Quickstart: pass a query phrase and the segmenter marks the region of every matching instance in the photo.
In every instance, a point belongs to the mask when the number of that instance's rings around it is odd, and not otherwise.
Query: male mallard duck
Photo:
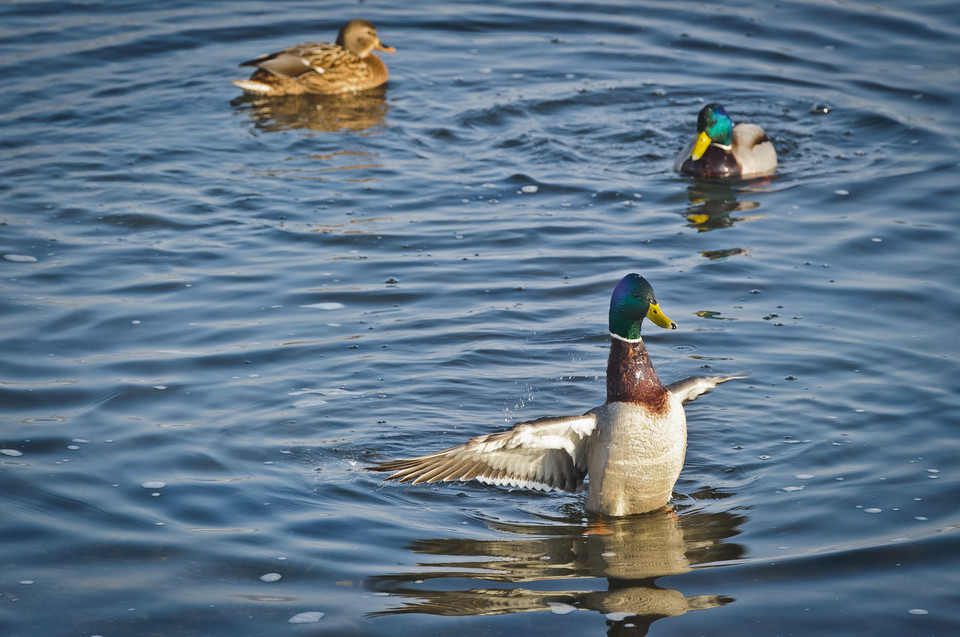
[[[769,174],[776,169],[777,159],[775,150],[762,128],[754,124],[740,123],[734,126],[722,106],[714,103],[706,105],[699,113],[697,125],[698,137],[687,145],[676,160],[675,169],[685,175],[705,178],[748,177]]]
[[[677,325],[662,313],[649,283],[637,274],[628,274],[618,284],[612,294],[609,316],[611,344],[606,377],[607,393],[606,403],[579,416],[543,418],[517,424],[505,431],[478,436],[459,446],[416,458],[387,461],[370,469],[395,472],[386,480],[424,482],[477,480],[483,483],[541,489],[577,490],[589,473],[587,511],[619,517],[659,509],[668,503],[684,462],[686,446],[686,423],[683,405],[732,377],[692,378],[664,387],[653,368],[640,334],[642,320],[648,318],[660,327],[676,329]]]
[[[296,95],[307,93],[330,94],[353,92],[380,86],[388,80],[387,66],[371,51],[376,50],[392,53],[396,50],[381,42],[372,23],[365,20],[351,20],[341,27],[335,44],[316,42],[297,45],[244,62],[239,66],[257,66],[249,80],[233,80],[233,83],[247,91],[269,96]]]

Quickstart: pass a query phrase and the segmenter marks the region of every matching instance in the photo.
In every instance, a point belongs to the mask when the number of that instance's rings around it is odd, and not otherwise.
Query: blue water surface
[[[1,4],[0,183],[0,634],[5,636],[280,635],[953,635],[960,624],[960,397],[957,264],[960,239],[960,20],[954,3],[766,2],[362,2],[70,2],[37,0]],[[377,461],[426,453],[522,420],[583,412],[603,402],[608,295],[628,271],[645,275],[678,331],[645,329],[647,347],[664,382],[705,374],[746,374],[687,407],[690,447],[670,512],[613,520],[598,534],[579,494],[530,492],[477,485],[395,485],[364,469]],[[356,98],[266,100],[245,96],[229,80],[248,75],[237,63],[297,42],[333,39],[340,24],[356,16],[371,19],[389,46],[390,83]],[[673,173],[673,158],[693,134],[697,111],[716,100],[737,120],[761,124],[779,151],[777,174],[751,182],[702,183]]]

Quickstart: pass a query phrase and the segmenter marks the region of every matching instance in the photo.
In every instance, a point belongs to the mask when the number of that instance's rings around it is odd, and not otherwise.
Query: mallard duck
[[[366,20],[351,20],[341,27],[335,43],[317,42],[300,44],[241,63],[240,66],[257,66],[249,80],[232,80],[235,85],[253,93],[274,96],[310,93],[321,94],[335,94],[359,91],[380,86],[388,80],[387,66],[371,51],[376,50],[394,54],[395,49],[381,43],[373,24]]]
[[[417,458],[386,461],[370,468],[375,471],[395,472],[385,479],[416,483],[478,480],[484,483],[538,489],[578,490],[589,473],[586,508],[589,512],[619,517],[655,510],[667,505],[683,465],[686,447],[686,422],[683,404],[714,388],[718,384],[741,376],[692,378],[665,387],[656,374],[639,332],[644,318],[663,328],[677,329],[677,325],[661,311],[649,282],[634,272],[624,277],[613,291],[609,313],[611,344],[606,376],[607,396],[606,403],[579,416],[542,418],[517,424],[504,431],[477,436],[458,446]]]
[[[682,174],[701,178],[749,177],[769,174],[777,168],[776,151],[761,127],[746,122],[733,125],[722,105],[713,103],[703,107],[699,114],[697,125],[698,137],[687,145],[676,160],[675,169]]]

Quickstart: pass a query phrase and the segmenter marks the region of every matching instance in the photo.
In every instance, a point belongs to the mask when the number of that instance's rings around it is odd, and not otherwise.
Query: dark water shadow
[[[714,513],[690,512],[678,515],[672,511],[584,523],[575,511],[569,518],[535,524],[488,522],[487,527],[506,536],[498,539],[436,538],[417,540],[407,547],[411,552],[432,557],[406,573],[376,576],[365,582],[369,589],[405,599],[400,606],[371,614],[375,616],[417,613],[443,616],[480,616],[542,611],[564,614],[575,611],[595,611],[603,615],[608,635],[645,635],[654,621],[732,603],[734,599],[717,594],[687,597],[678,591],[656,585],[656,578],[687,573],[695,565],[740,559],[745,548],[728,540],[737,535],[744,516],[729,512]],[[463,588],[463,579],[478,585]],[[605,589],[593,588],[605,581]],[[542,590],[546,581],[550,590]]]
[[[386,100],[386,86],[354,94],[332,95],[306,95],[275,97],[260,96],[244,93],[230,102],[236,115],[249,117],[258,131],[273,132],[293,130],[306,130],[318,132],[361,132],[383,125],[390,107]]]

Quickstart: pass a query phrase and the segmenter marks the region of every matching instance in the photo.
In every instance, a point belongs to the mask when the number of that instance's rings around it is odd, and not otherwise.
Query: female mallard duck
[[[359,91],[380,86],[388,80],[388,72],[385,64],[371,52],[375,49],[390,53],[396,52],[394,48],[384,45],[380,40],[372,23],[365,20],[351,20],[341,27],[335,44],[316,42],[297,45],[244,62],[239,66],[257,66],[249,80],[233,80],[234,84],[250,92],[268,96],[295,95],[307,93],[322,94],[335,94]]]
[[[649,283],[637,274],[626,275],[612,293],[609,317],[611,344],[606,377],[607,403],[580,416],[544,418],[517,424],[505,431],[478,436],[459,446],[415,458],[390,461],[374,466],[371,470],[395,472],[387,480],[423,482],[478,480],[483,483],[541,489],[578,490],[589,473],[586,509],[592,513],[620,516],[652,511],[667,505],[682,467],[686,448],[686,423],[683,405],[732,377],[692,378],[664,387],[653,368],[640,334],[641,324],[646,317],[662,328],[676,329],[677,325],[662,313]]]
[[[769,174],[777,168],[776,151],[761,127],[753,124],[741,123],[734,126],[722,106],[714,103],[706,105],[699,113],[697,125],[698,137],[687,145],[676,160],[675,169],[682,174],[702,178],[749,177]]]

